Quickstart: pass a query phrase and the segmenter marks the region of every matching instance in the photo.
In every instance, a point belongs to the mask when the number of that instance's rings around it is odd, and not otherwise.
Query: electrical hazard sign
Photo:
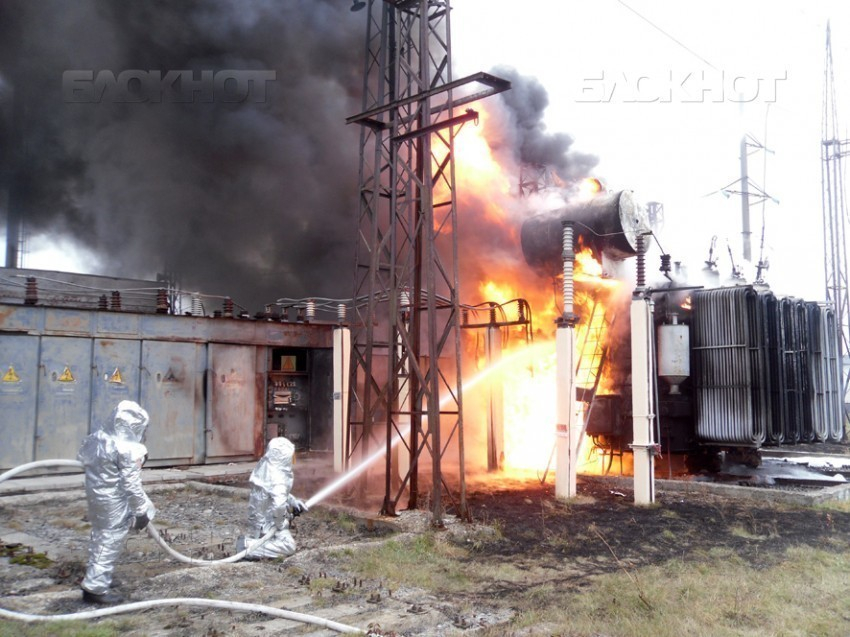
[[[109,383],[118,384],[123,384],[123,379],[121,374],[119,368],[116,367],[112,374],[109,376],[108,381]]]
[[[74,382],[75,378],[70,369],[70,367],[66,365],[63,371],[59,376],[57,380],[60,382]]]
[[[297,357],[294,355],[282,355],[281,358],[281,371],[286,372],[295,372],[297,367],[296,362]]]
[[[14,366],[10,365],[6,373],[2,377],[2,382],[7,383],[15,383],[20,382],[20,378],[16,372]]]

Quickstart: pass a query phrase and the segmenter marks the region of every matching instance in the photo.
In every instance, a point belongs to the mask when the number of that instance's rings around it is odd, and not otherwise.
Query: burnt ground
[[[805,545],[833,550],[836,537],[850,543],[850,513],[739,500],[731,497],[705,494],[698,497],[660,492],[653,507],[634,507],[632,490],[612,485],[604,478],[580,478],[578,503],[565,503],[555,499],[553,485],[530,484],[522,489],[497,489],[477,491],[468,499],[474,516],[500,522],[504,542],[486,544],[482,551],[487,557],[547,562],[578,561],[586,566],[587,576],[619,569],[616,559],[637,567],[673,560],[705,560],[714,548],[728,549],[756,568],[773,566],[790,546]]]
[[[346,506],[351,494],[339,493],[295,522],[299,553],[284,561],[245,562],[214,568],[188,566],[167,558],[146,534],[132,534],[117,574],[132,601],[173,597],[215,598],[266,604],[326,617],[363,628],[376,625],[375,635],[441,636],[466,634],[510,619],[515,594],[535,586],[553,585],[566,592],[592,585],[591,576],[675,560],[697,563],[716,559],[715,548],[737,557],[759,570],[779,563],[787,548],[804,545],[835,552],[850,550],[850,512],[732,497],[706,492],[686,494],[660,488],[656,506],[635,507],[628,480],[585,476],[579,478],[579,497],[569,503],[555,499],[553,484],[533,480],[470,481],[468,504],[473,523],[463,523],[448,517],[443,537],[466,550],[458,559],[477,566],[509,564],[529,574],[523,583],[490,579],[472,589],[446,596],[432,591],[401,587],[347,569],[340,553],[430,531],[429,514],[405,512],[398,518],[379,518],[371,508],[361,513]],[[90,609],[80,602],[77,586],[83,572],[87,534],[84,503],[79,492],[54,500],[30,496],[0,499],[0,537],[5,545],[24,544],[7,552],[23,554],[29,544],[35,553],[32,565],[0,557],[0,582],[5,608],[43,614],[72,613]],[[218,485],[198,484],[148,490],[160,510],[156,522],[177,551],[208,559],[232,554],[236,536],[242,531],[247,500],[243,476],[235,476]],[[182,608],[151,609],[120,618],[120,634],[193,636],[310,634],[327,635],[336,633],[261,615]],[[323,480],[318,472],[301,480],[301,493],[310,493]],[[40,551],[47,551],[48,562],[37,564]]]

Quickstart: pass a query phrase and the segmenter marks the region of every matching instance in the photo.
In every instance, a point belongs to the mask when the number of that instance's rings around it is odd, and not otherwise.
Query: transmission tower
[[[834,307],[836,322],[840,331],[838,347],[839,359],[842,363],[842,397],[847,395],[850,368],[844,359],[850,352],[850,313],[848,309],[848,266],[846,244],[846,210],[842,160],[850,151],[850,142],[839,137],[831,44],[831,28],[827,23],[823,107],[821,160],[826,298]]]
[[[358,227],[355,280],[355,314],[352,329],[352,365],[346,458],[350,466],[385,448],[384,514],[393,515],[406,489],[409,494],[408,508],[418,508],[420,469],[430,455],[431,475],[430,503],[433,525],[442,527],[445,492],[461,517],[467,517],[465,490],[459,321],[457,217],[453,139],[465,122],[477,120],[478,113],[470,109],[458,115],[458,107],[510,88],[507,81],[482,72],[459,80],[452,80],[449,0],[355,0],[351,10],[367,7],[366,57],[363,84],[363,111],[346,121],[361,124]],[[449,449],[458,449],[459,484],[449,485],[441,468]],[[395,445],[400,451],[393,460]]]

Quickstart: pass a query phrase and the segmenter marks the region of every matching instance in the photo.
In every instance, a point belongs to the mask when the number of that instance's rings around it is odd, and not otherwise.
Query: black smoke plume
[[[547,131],[543,116],[549,104],[547,89],[534,77],[520,74],[517,70],[509,67],[497,67],[492,73],[511,82],[512,89],[499,95],[501,104],[504,108],[500,117],[506,121],[487,134],[489,145],[499,154],[508,152],[514,161],[522,165],[547,167],[553,170],[564,184],[570,185],[590,175],[599,160],[596,156],[571,149],[575,141],[568,133]]]
[[[176,2],[161,0],[4,0],[0,7],[0,190],[8,192],[7,214],[24,218],[29,234],[68,237],[99,254],[102,274],[140,278],[166,271],[176,274],[184,289],[227,295],[252,312],[282,296],[351,296],[359,130],[343,121],[360,110],[365,13],[351,13],[341,0],[191,0]],[[62,91],[63,71],[72,70],[112,71],[116,75],[127,69],[167,70],[274,70],[277,79],[267,84],[266,101],[177,103],[171,101],[132,103],[68,103]]]

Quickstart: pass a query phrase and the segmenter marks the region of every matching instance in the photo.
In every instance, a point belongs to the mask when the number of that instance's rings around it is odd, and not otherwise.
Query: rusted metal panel
[[[38,393],[35,456],[36,460],[59,458],[74,459],[84,436],[89,433],[92,366],[92,340],[88,338],[76,338],[57,336],[46,336],[41,338],[41,349],[38,373],[39,379]]]
[[[169,464],[161,461],[179,460],[196,463],[203,461],[204,413],[204,402],[203,381],[206,362],[206,346],[195,343],[172,343],[156,341],[143,341],[142,346],[141,403],[151,417],[146,440],[151,464]]]
[[[140,315],[130,313],[108,312],[101,311],[95,313],[96,336],[105,336],[116,335],[133,336],[138,335],[139,331]]]
[[[19,332],[33,333],[37,334],[43,331],[44,323],[44,309],[25,306],[0,305],[0,331]]]
[[[309,324],[292,323],[286,324],[281,323],[277,324],[258,323],[257,343],[278,346],[313,348],[331,348],[333,344],[333,325],[313,323]]]
[[[102,339],[94,339],[93,354],[93,369],[91,423],[90,431],[96,430],[111,414],[116,405],[123,400],[138,401],[140,388],[139,376],[140,354],[140,342],[136,340]]]
[[[194,317],[150,314],[151,315],[140,315],[139,336],[144,340],[159,340],[203,342],[207,340],[207,330],[205,325],[210,319]]]
[[[38,358],[39,338],[35,336],[0,334],[0,401],[0,469],[8,469],[33,460],[36,423],[36,400],[38,384]]]
[[[72,335],[93,335],[94,312],[89,311],[64,309],[46,308],[45,313],[44,330],[48,333],[60,333]]]
[[[209,363],[208,367],[209,381],[206,432],[206,460],[225,457],[244,456],[255,457],[257,440],[262,440],[263,413],[262,406],[263,391],[258,389],[264,387],[264,380],[258,378],[255,346],[247,346],[211,343],[208,349]]]

